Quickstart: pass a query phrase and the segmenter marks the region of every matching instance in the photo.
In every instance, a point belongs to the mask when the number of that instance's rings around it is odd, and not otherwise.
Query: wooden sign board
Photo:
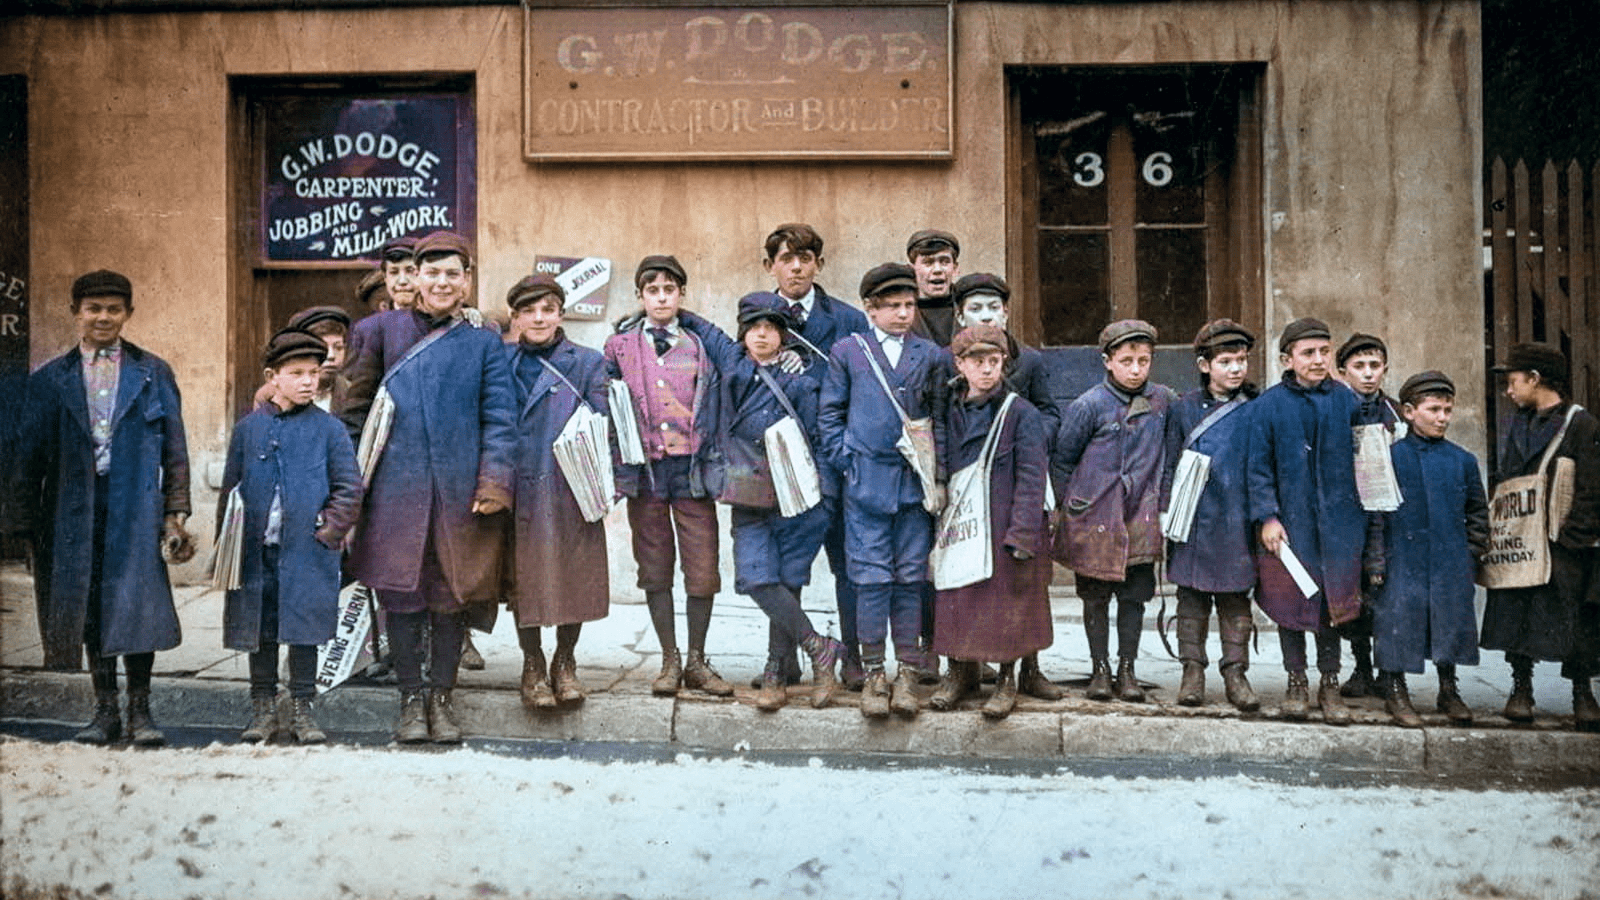
[[[952,157],[952,11],[948,3],[854,6],[525,8],[524,85],[524,154],[529,161],[736,160],[779,159],[948,159]]]

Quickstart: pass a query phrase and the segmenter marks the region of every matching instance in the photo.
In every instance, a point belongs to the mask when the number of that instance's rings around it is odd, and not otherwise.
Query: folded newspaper
[[[371,479],[391,432],[395,410],[395,405],[386,387],[380,386],[375,395],[361,433],[357,455],[358,466],[362,475],[364,487],[370,487]]]
[[[1290,547],[1288,540],[1283,540],[1279,546],[1278,558],[1287,570],[1305,598],[1310,599],[1316,595],[1320,588],[1313,577]]]
[[[605,517],[611,506],[615,493],[609,446],[609,421],[605,416],[581,405],[570,417],[553,444],[555,459],[586,521],[595,522]]]
[[[820,477],[807,442],[799,425],[792,417],[785,416],[764,432],[764,444],[781,517],[792,517],[815,507],[821,500]]]
[[[1161,524],[1165,538],[1183,544],[1188,541],[1198,503],[1207,481],[1209,473],[1210,456],[1186,448],[1181,454],[1176,466],[1167,510],[1161,514]]]
[[[630,390],[624,381],[617,379],[610,382],[608,390],[609,404],[613,423],[616,429],[617,442],[621,463],[629,465],[643,465],[647,461],[644,450]]]
[[[244,517],[245,508],[237,485],[229,493],[217,539],[213,547],[209,568],[212,588],[223,591],[236,590],[241,586],[241,569],[243,549]]]
[[[1390,431],[1381,424],[1355,426],[1355,476],[1360,500],[1364,510],[1370,512],[1392,512],[1398,510],[1403,500],[1394,471],[1390,450],[1391,440]]]

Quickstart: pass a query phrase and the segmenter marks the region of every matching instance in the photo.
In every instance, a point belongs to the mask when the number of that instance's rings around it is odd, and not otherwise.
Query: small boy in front
[[[1059,495],[1055,558],[1074,571],[1093,668],[1086,696],[1090,699],[1142,702],[1145,698],[1133,668],[1143,628],[1144,608],[1156,591],[1154,565],[1163,552],[1163,538],[1158,519],[1167,414],[1178,397],[1169,387],[1147,382],[1158,336],[1155,326],[1140,320],[1121,320],[1107,325],[1098,336],[1106,378],[1076,398],[1063,415],[1052,460],[1052,484]],[[1109,609],[1112,596],[1117,597],[1118,667],[1114,690],[1109,667]]]
[[[334,637],[339,610],[341,544],[360,513],[363,486],[353,447],[343,423],[313,403],[329,350],[321,338],[297,328],[287,328],[272,337],[264,356],[267,380],[274,390],[269,400],[239,421],[232,436],[219,498],[219,528],[229,493],[237,486],[244,506],[244,538],[239,589],[228,591],[224,614],[224,644],[230,649],[248,652],[252,717],[240,738],[247,742],[270,741],[278,730],[277,697],[280,643],[289,645],[290,737],[303,744],[323,743],[327,738],[313,717],[318,646]]]
[[[901,412],[913,420],[930,416],[943,370],[940,347],[909,332],[916,313],[917,281],[911,266],[887,262],[866,272],[859,289],[872,326],[870,334],[845,337],[832,348],[828,375],[822,389],[819,417],[821,451],[844,476],[842,494],[851,581],[857,585],[857,629],[866,676],[861,704],[864,717],[885,718],[891,709],[902,716],[915,716],[919,708],[911,669],[921,658],[922,590],[927,578],[934,523],[924,504],[924,489],[918,476],[895,446],[902,433]],[[885,670],[886,642],[892,630],[898,667],[891,698]],[[934,440],[937,447],[943,423],[934,417]],[[929,505],[938,509],[943,498],[934,497]]]
[[[1385,578],[1372,606],[1373,640],[1377,666],[1387,681],[1386,709],[1398,726],[1418,728],[1424,725],[1410,701],[1405,675],[1424,671],[1424,660],[1433,659],[1440,680],[1436,707],[1456,725],[1471,725],[1473,715],[1458,693],[1456,666],[1479,664],[1474,596],[1476,566],[1489,547],[1489,511],[1478,462],[1471,453],[1446,439],[1456,390],[1449,376],[1431,369],[1408,378],[1399,393],[1408,433],[1390,449],[1403,500],[1398,510],[1386,515]]]

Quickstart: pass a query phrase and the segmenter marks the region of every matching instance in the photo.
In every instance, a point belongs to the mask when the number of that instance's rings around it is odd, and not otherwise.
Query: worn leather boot
[[[427,699],[427,713],[429,736],[434,743],[450,744],[461,743],[463,736],[462,730],[454,717],[451,689],[434,689],[429,692]]]
[[[1341,696],[1353,698],[1378,695],[1374,693],[1376,689],[1372,670],[1371,639],[1366,637],[1352,637],[1350,642],[1354,663],[1352,673],[1340,689]]]
[[[827,635],[815,634],[802,640],[801,647],[811,659],[813,678],[813,689],[810,703],[815,710],[830,706],[840,690],[840,684],[835,674],[835,666],[845,653],[845,645]]]
[[[983,716],[988,719],[997,720],[1006,718],[1015,708],[1018,690],[1014,674],[1014,663],[1006,663],[1000,667],[998,680],[994,692],[980,708]]]
[[[891,710],[898,715],[908,718],[916,717],[920,709],[920,703],[914,691],[917,680],[911,667],[899,667],[892,686]]]
[[[683,685],[687,688],[699,690],[715,696],[731,696],[734,691],[733,685],[724,680],[710,664],[701,651],[690,650],[683,674]]]
[[[1205,702],[1205,675],[1206,659],[1205,648],[1209,619],[1195,616],[1180,616],[1176,619],[1178,644],[1178,656],[1182,662],[1183,674],[1176,700],[1178,705],[1190,707],[1202,706]]]
[[[1098,701],[1110,701],[1113,697],[1111,682],[1111,674],[1107,658],[1094,658],[1092,662],[1092,673],[1085,695],[1087,699]]]
[[[1063,699],[1065,692],[1061,687],[1055,684],[1043,674],[1039,666],[1037,652],[1023,657],[1016,679],[1018,692],[1046,701],[1057,701]]]
[[[546,662],[542,649],[530,652],[525,651],[520,684],[520,698],[524,707],[531,709],[546,709],[553,708],[558,704],[548,681]]]
[[[1306,672],[1288,672],[1286,689],[1281,711],[1283,718],[1293,720],[1305,720],[1309,713],[1309,688]]]
[[[882,668],[873,668],[868,670],[863,686],[860,706],[861,714],[868,719],[886,719],[890,713],[890,692],[887,677]]]
[[[1224,664],[1221,673],[1224,684],[1226,700],[1240,712],[1252,713],[1259,710],[1260,702],[1245,674],[1245,666],[1237,664]]]
[[[977,689],[979,681],[978,667],[976,662],[950,659],[939,687],[931,697],[928,704],[930,708],[939,711],[948,711],[956,708],[961,700],[973,693]]]
[[[1459,693],[1454,664],[1447,668],[1439,665],[1439,686],[1436,707],[1438,711],[1444,713],[1453,725],[1468,726],[1473,723],[1472,711],[1462,699]]]
[[[97,690],[95,711],[91,721],[74,735],[74,740],[81,743],[103,745],[118,741],[122,735],[122,722],[117,690]]]
[[[1342,726],[1350,724],[1353,719],[1351,713],[1343,698],[1337,672],[1323,673],[1318,695],[1318,701],[1323,713],[1324,724]]]
[[[675,696],[683,682],[683,671],[679,651],[675,648],[663,649],[661,670],[652,683],[651,688],[652,693],[658,696]]]
[[[251,696],[252,714],[251,720],[241,734],[240,739],[247,743],[257,743],[271,741],[278,729],[278,713],[276,697],[269,695],[255,695]]]
[[[1137,679],[1134,669],[1134,661],[1130,658],[1120,658],[1115,683],[1115,693],[1118,700],[1131,703],[1141,703],[1145,701],[1145,694]]]
[[[1257,712],[1261,703],[1247,680],[1249,641],[1254,627],[1251,615],[1223,615],[1219,613],[1219,629],[1222,642],[1222,663],[1220,667],[1228,702],[1241,712]]]
[[[291,698],[291,715],[288,729],[292,738],[300,744],[324,744],[327,740],[327,736],[314,719],[314,701],[310,698]]]
[[[1600,707],[1593,692],[1591,681],[1588,676],[1573,678],[1573,704],[1575,729],[1581,732],[1591,732],[1600,731]]]
[[[164,734],[154,725],[149,704],[151,694],[146,690],[128,692],[128,712],[127,730],[129,738],[136,746],[158,746],[164,744]]]
[[[1196,661],[1184,660],[1182,664],[1182,676],[1176,701],[1179,706],[1196,707],[1203,706],[1205,702],[1205,666]]]
[[[571,651],[558,650],[552,659],[551,674],[551,686],[557,703],[563,705],[577,705],[585,702],[586,694],[577,677],[575,658]]]
[[[409,744],[425,742],[429,739],[429,733],[426,706],[423,694],[419,691],[401,694],[401,709],[395,731],[395,737],[398,742]]]
[[[1531,723],[1534,719],[1534,701],[1532,687],[1532,661],[1528,659],[1513,660],[1513,688],[1502,713],[1508,721],[1519,723]]]
[[[1423,728],[1424,722],[1416,711],[1411,701],[1404,673],[1388,673],[1388,694],[1384,701],[1386,710],[1397,725],[1406,728]]]
[[[763,711],[776,711],[786,705],[788,697],[782,663],[777,660],[769,659],[760,678],[760,684],[755,701],[756,707]]]
[[[849,645],[845,645],[845,652],[840,665],[839,678],[844,689],[850,691],[860,691],[864,684],[867,672],[860,659],[859,650]]]
[[[476,671],[484,670],[486,665],[484,658],[474,645],[470,628],[464,628],[462,645],[459,663],[462,669]]]

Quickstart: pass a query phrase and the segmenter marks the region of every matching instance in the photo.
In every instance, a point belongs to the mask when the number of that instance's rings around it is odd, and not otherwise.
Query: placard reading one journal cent
[[[951,9],[947,2],[933,5],[627,8],[525,8],[524,156],[533,161],[565,161],[812,158],[947,159],[952,157]]]

